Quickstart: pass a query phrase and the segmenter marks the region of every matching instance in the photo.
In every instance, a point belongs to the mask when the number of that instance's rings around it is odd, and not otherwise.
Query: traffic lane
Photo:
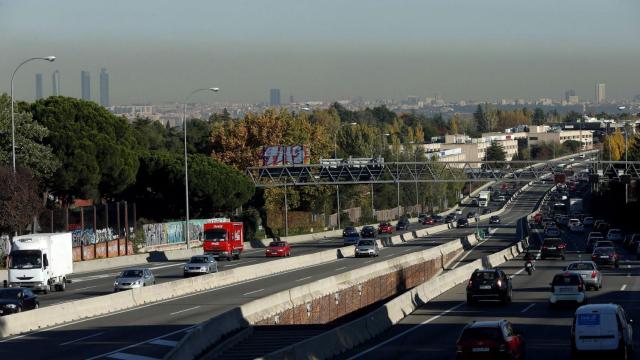
[[[183,278],[182,266],[189,260],[185,259],[161,262],[148,263],[137,266],[136,265],[69,276],[73,283],[67,285],[66,292],[52,292],[48,294],[40,294],[39,299],[42,307],[58,304],[70,301],[105,295],[113,292],[113,283],[116,277],[125,269],[135,267],[151,268],[158,284]],[[344,246],[342,238],[333,237],[324,239],[300,243],[292,244],[292,256],[304,255]],[[218,261],[219,271],[270,261],[277,260],[277,256],[267,258],[264,254],[265,249],[249,249],[244,251],[240,260],[228,261]],[[431,227],[433,225],[422,225],[413,223],[409,232]],[[384,234],[379,237],[386,238],[392,235]],[[464,207],[465,213],[473,210]],[[403,233],[406,231],[396,232],[393,235]]]
[[[527,356],[531,358],[566,359],[570,357],[570,342],[569,333],[575,306],[550,309],[548,305],[548,298],[550,294],[549,284],[556,273],[560,272],[571,261],[578,259],[577,254],[570,254],[566,261],[554,260],[538,261],[535,272],[531,276],[521,273],[524,261],[520,258],[509,262],[500,267],[513,276],[513,303],[506,306],[489,302],[471,306],[466,305],[466,284],[462,284],[448,291],[414,312],[384,334],[340,358],[377,359],[395,358],[404,359],[450,359],[455,356],[455,343],[464,326],[471,321],[477,321],[507,319],[523,332],[527,346]],[[587,292],[590,303],[605,303],[614,302],[623,305],[631,317],[640,315],[640,308],[634,298],[640,290],[640,269],[637,265],[622,269],[601,269],[604,274],[603,290]]]
[[[247,301],[289,288],[293,284],[302,284],[317,280],[339,272],[344,272],[382,260],[389,256],[397,256],[408,251],[416,251],[416,247],[407,249],[406,245],[383,249],[381,258],[368,259],[341,259],[332,263],[274,276],[188,296],[182,298],[137,308],[132,310],[75,323],[19,338],[5,343],[8,352],[30,352],[34,340],[38,341],[39,346],[44,345],[54,350],[46,354],[46,358],[66,358],[70,353],[79,358],[85,358],[110,352],[180,330],[193,324],[198,323]],[[449,231],[455,233],[469,229],[455,229]],[[62,343],[66,349],[57,351]],[[144,331],[139,330],[144,326]]]
[[[331,264],[326,264],[275,276],[198,294],[121,313],[64,326],[62,331],[56,329],[31,335],[8,342],[11,351],[29,351],[29,343],[37,338],[40,344],[45,340],[54,351],[47,353],[47,358],[63,358],[69,355],[69,348],[76,358],[84,358],[110,352],[115,348],[127,346],[181,329],[200,322],[247,301],[289,288],[293,284],[302,284],[321,279],[339,272],[346,272],[376,262],[435,245],[429,238],[417,240],[415,246],[410,242],[397,247],[383,249],[379,258],[363,259],[350,258],[337,260]],[[458,238],[464,234],[468,233],[471,229],[452,229],[450,238]],[[64,344],[65,350],[55,351],[60,344]],[[140,331],[140,326],[144,326],[145,331]],[[121,327],[116,324],[128,324]]]

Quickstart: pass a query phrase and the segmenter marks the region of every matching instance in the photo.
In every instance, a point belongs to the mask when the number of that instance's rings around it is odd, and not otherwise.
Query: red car
[[[291,256],[291,246],[285,241],[275,241],[270,243],[265,252],[266,257],[282,257]]]
[[[525,355],[525,342],[523,337],[513,330],[511,323],[506,320],[501,320],[497,321],[475,321],[465,326],[456,344],[456,360],[469,359],[524,359]]]
[[[378,233],[382,234],[383,233],[392,234],[393,232],[393,227],[390,223],[386,222],[388,223],[381,223],[378,228]]]
[[[422,222],[423,225],[430,225],[434,224],[434,221],[432,217],[428,216],[429,217],[425,217]]]

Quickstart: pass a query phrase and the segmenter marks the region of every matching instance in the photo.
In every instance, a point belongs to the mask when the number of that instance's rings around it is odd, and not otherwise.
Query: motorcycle
[[[532,261],[527,261],[525,264],[525,268],[528,274],[528,275],[532,275],[533,269],[533,265]]]

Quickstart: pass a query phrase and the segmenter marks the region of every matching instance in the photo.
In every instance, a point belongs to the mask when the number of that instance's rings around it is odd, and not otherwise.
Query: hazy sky
[[[197,101],[267,102],[269,87],[281,88],[283,100],[293,93],[297,100],[333,100],[360,96],[366,99],[442,95],[447,99],[476,99],[561,97],[566,89],[573,88],[581,98],[592,99],[596,81],[606,82],[608,98],[630,98],[640,92],[640,0],[348,0],[105,0],[0,0],[0,91],[9,92],[11,72],[24,59],[35,56],[56,55],[56,63],[36,62],[25,65],[16,76],[16,97],[23,99],[34,99],[36,72],[44,73],[44,95],[51,95],[51,72],[60,69],[62,94],[80,97],[80,70],[91,71],[92,98],[98,99],[99,68],[106,67],[110,75],[112,103],[154,102],[180,100],[193,88],[215,86],[223,88],[220,94],[199,97]]]

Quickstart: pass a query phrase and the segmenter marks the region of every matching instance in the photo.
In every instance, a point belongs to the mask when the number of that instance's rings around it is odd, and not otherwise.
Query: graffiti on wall
[[[72,235],[73,246],[76,246],[92,244],[109,241],[116,238],[114,232],[112,228],[100,229],[94,232],[93,228],[87,228],[83,230],[81,229],[76,229],[71,231]]]
[[[181,243],[185,241],[183,233],[184,227],[184,222],[169,222],[165,223],[160,223],[143,225],[145,244],[147,246]],[[216,218],[212,219],[198,219],[189,221],[189,238],[192,240],[202,239],[204,224],[208,223],[226,221],[230,221],[229,219],[223,218]]]

